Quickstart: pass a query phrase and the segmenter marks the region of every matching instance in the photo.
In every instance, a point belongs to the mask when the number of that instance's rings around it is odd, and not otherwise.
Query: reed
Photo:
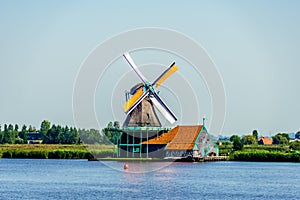
[[[93,145],[89,146],[79,145],[56,145],[58,144],[50,145],[41,144],[33,145],[23,145],[19,144],[17,145],[0,145],[0,158],[26,158],[49,159],[90,159],[95,156],[104,157],[112,157],[115,153],[114,146],[108,145]]]
[[[233,153],[230,155],[228,160],[235,161],[247,161],[266,162],[300,162],[300,153],[295,153],[275,152],[271,152],[263,150],[258,150],[260,151],[237,151]]]

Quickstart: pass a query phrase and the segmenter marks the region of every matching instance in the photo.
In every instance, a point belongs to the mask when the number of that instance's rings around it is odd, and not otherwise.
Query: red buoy
[[[125,164],[124,166],[124,170],[128,170],[129,169],[129,165]]]

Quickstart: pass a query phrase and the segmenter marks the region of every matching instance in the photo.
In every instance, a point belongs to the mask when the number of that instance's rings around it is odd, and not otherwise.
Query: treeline
[[[272,137],[272,144],[262,145],[258,145],[258,134],[257,130],[253,130],[252,134],[245,135],[241,137],[235,134],[230,137],[229,140],[219,140],[219,155],[230,155],[230,160],[258,161],[299,161],[300,153],[299,155],[300,149],[300,141],[296,141],[290,142],[290,138],[288,134],[284,133],[278,133]],[[300,130],[295,134],[295,138],[300,139]]]
[[[19,128],[17,124],[14,126],[11,124],[7,125],[7,124],[4,125],[4,129],[2,132],[2,128],[0,124],[0,143],[3,144],[22,144],[25,140],[27,143],[27,138],[23,138],[19,137]],[[31,127],[30,131],[34,132],[33,131],[33,128]]]
[[[235,135],[235,134],[230,137],[229,141],[219,141],[219,143],[222,143],[222,146],[232,146],[233,150],[237,151],[243,149],[244,145],[258,145],[258,132],[259,131],[255,130],[250,134],[245,135],[242,137]],[[294,150],[300,150],[300,142],[298,141],[290,142],[290,136],[286,133],[278,133],[274,136],[272,136],[272,144],[275,145],[281,145],[285,146],[290,145],[290,148]],[[300,131],[299,131],[295,134],[295,138],[300,139]]]
[[[90,144],[113,144],[111,143],[114,139],[114,133],[107,128],[106,128],[101,131],[94,129],[76,129],[75,127],[71,127],[58,125],[53,124],[52,126],[49,121],[45,120],[41,124],[39,131],[34,127],[30,125],[28,128],[25,124],[20,131],[19,127],[16,123],[15,125],[9,124],[10,125],[4,124],[3,131],[0,124],[0,144],[27,144],[28,142],[29,136],[37,135],[43,144],[83,144],[81,143]],[[109,128],[118,127],[118,122],[111,123],[111,121],[108,125]]]

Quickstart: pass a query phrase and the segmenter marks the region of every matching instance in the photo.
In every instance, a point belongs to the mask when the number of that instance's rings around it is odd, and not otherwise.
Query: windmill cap
[[[133,95],[135,94],[137,90],[144,86],[144,84],[142,83],[138,83],[130,89],[130,94]]]

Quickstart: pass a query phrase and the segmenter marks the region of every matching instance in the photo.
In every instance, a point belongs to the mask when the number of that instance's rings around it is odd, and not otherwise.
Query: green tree
[[[13,125],[11,124],[9,124],[8,129],[8,131],[13,131],[14,129]]]
[[[100,140],[98,139],[100,139],[100,135],[99,131],[98,131],[94,129],[87,130],[83,129],[79,129],[79,134],[82,141],[86,144],[98,144]]]
[[[41,133],[45,133],[50,129],[51,125],[51,123],[47,120],[43,120],[40,127],[40,131]]]
[[[289,143],[290,138],[288,134],[284,133],[280,133],[276,134],[276,135],[272,137],[273,141],[273,144],[281,144],[285,145]]]
[[[25,144],[27,144],[28,140],[27,134],[28,130],[27,132],[27,126],[24,124],[22,127],[21,131],[18,133],[19,138],[23,139],[22,140],[22,143]]]
[[[7,144],[11,143],[9,131],[8,133],[8,130],[4,130],[2,136],[2,142],[3,144]]]
[[[105,135],[104,130],[104,129],[102,129],[102,133],[99,132],[101,131],[94,129],[87,130],[83,129],[79,129],[78,132],[74,127],[74,132],[76,144],[79,144],[83,142],[83,143],[88,144],[111,144],[111,143]],[[110,131],[110,129],[106,129],[106,127],[105,130]]]
[[[234,138],[239,138],[239,139],[241,138],[237,135],[233,135],[230,137],[230,141],[232,142],[236,139]]]
[[[48,144],[55,144],[57,139],[56,139],[58,135],[57,133],[57,129],[56,125],[52,125],[50,129],[48,130],[44,136],[42,136],[43,138],[43,143]]]
[[[105,143],[109,142],[115,144],[119,143],[118,142],[118,140],[121,134],[121,132],[119,128],[120,126],[119,127],[119,123],[118,121],[114,121],[114,127],[112,122],[109,122],[109,123],[106,128],[102,129],[102,132],[104,136],[106,136],[107,139],[104,138],[102,142]]]
[[[18,136],[18,132],[16,131],[15,130],[13,125],[11,124],[9,124],[8,129],[9,139],[8,143],[13,144],[15,144],[15,142]]]
[[[107,126],[107,128],[113,128],[114,126],[113,127],[113,122],[109,122]]]
[[[48,144],[49,143],[51,139],[50,140],[50,135],[48,133],[49,129],[50,131],[51,123],[49,121],[45,120],[44,120],[41,122],[40,131],[43,142],[44,143]]]
[[[300,139],[300,131],[299,131],[295,134],[295,138]]]
[[[18,132],[19,127],[18,124],[15,124],[15,129],[14,130]]]
[[[257,144],[257,141],[253,135],[245,135],[242,139],[243,144],[247,145],[256,144]]]
[[[19,137],[23,139],[24,139],[24,137],[27,132],[27,128],[25,124],[22,126],[21,132],[20,130]],[[26,134],[26,136],[27,136],[27,135]]]
[[[58,144],[59,142],[59,137],[58,136],[63,134],[63,128],[59,125],[57,125],[56,132],[55,131],[55,136],[53,138],[53,142],[54,144]],[[64,139],[65,141],[65,138]]]
[[[253,130],[252,134],[256,141],[258,140],[258,131],[257,130]]]
[[[112,130],[114,127],[112,122],[109,122],[107,126],[107,127],[102,130],[102,134],[103,132],[106,137],[107,137],[109,141],[113,141],[113,131]]]
[[[281,133],[281,136],[285,137],[287,140],[288,142],[290,139],[290,138],[289,134],[285,133]]]
[[[115,121],[114,124],[114,128],[118,128],[116,129],[120,128],[120,124],[119,121]]]
[[[240,138],[241,137],[235,137],[233,140],[233,147],[234,151],[242,150],[243,148],[243,144]]]
[[[28,129],[28,132],[36,132],[36,128],[30,125]]]
[[[61,128],[61,132],[59,129],[58,132],[59,130],[58,135],[58,141],[56,141],[60,144],[72,144],[70,138],[71,140],[70,135],[70,134],[68,126],[64,127],[66,128]]]
[[[59,136],[62,132],[62,129],[60,125],[55,125],[54,127],[53,125],[49,131],[50,131],[51,140],[51,144],[58,144],[58,134]]]
[[[56,125],[52,125],[51,130],[50,128],[48,132],[47,132],[49,136],[50,140],[49,143],[51,144],[55,144],[56,143],[56,139],[58,135],[57,132],[58,134],[57,127]]]
[[[78,132],[76,128],[71,127],[69,131],[69,139],[68,143],[71,144],[80,144],[80,140]]]
[[[2,128],[0,123],[0,144],[2,144]]]
[[[3,144],[10,143],[10,137],[7,124],[4,124],[4,130],[2,132],[2,139],[1,143]]]
[[[68,126],[65,126],[64,130],[63,128],[63,133],[65,137],[65,143],[68,144],[73,144],[73,140],[74,140],[71,134],[70,129]]]
[[[23,143],[25,144],[29,143],[28,142],[27,132],[25,132],[23,136]]]
[[[293,150],[298,150],[299,152],[300,148],[300,141],[295,141],[291,143],[290,144],[289,148]]]
[[[75,128],[71,128],[71,134],[74,134],[75,142],[75,144],[81,144],[82,142],[79,135],[78,130]]]

